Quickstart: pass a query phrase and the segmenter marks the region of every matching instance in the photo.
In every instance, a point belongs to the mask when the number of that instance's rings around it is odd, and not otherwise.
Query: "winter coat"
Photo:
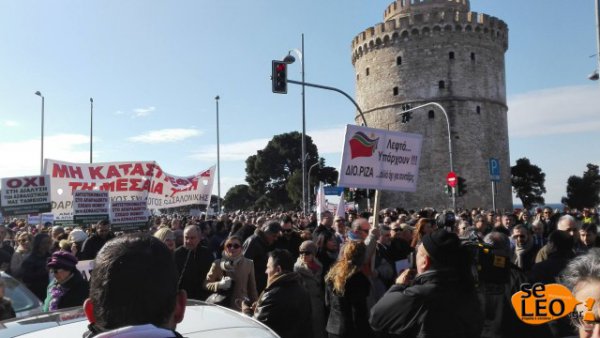
[[[72,277],[59,286],[65,291],[59,299],[56,309],[60,309],[83,305],[83,303],[89,295],[89,286],[88,281],[84,280],[80,272],[76,270],[72,272]],[[47,295],[44,302],[43,308],[45,312],[51,311],[50,309],[50,305],[53,299],[53,290],[59,283],[54,279],[48,286],[47,291]]]
[[[254,273],[254,266],[253,261],[242,256],[237,259],[233,259],[232,271],[226,271],[223,269],[226,258],[221,259],[214,261],[206,277],[205,284],[205,288],[211,292],[215,293],[218,289],[218,282],[225,276],[231,277],[233,281],[233,291],[229,308],[237,310],[241,310],[236,303],[237,299],[243,300],[247,296],[253,304],[258,298],[256,287]]]
[[[32,253],[24,260],[21,266],[22,280],[29,290],[37,296],[40,300],[44,300],[46,296],[46,290],[49,283],[49,273],[46,265],[50,254],[40,255],[36,253]]]
[[[322,266],[315,257],[314,262],[318,265],[318,270],[314,271],[309,268],[300,257],[294,265],[294,271],[300,275],[301,279],[301,283],[306,289],[310,297],[311,308],[312,312],[312,325],[314,338],[326,338],[325,326],[326,322],[325,301],[325,297],[322,272]]]
[[[212,255],[209,250],[205,247],[198,245],[195,250],[191,251],[183,246],[176,249],[175,252],[175,260],[178,271],[179,281],[179,288],[186,290],[189,299],[204,300],[210,295],[210,292],[204,287],[207,275],[214,260]]]
[[[95,259],[96,255],[107,241],[115,237],[113,233],[109,233],[106,239],[102,238],[96,234],[94,234],[83,242],[82,248],[80,254],[81,260],[91,260]]]
[[[254,315],[253,317],[269,327],[274,331],[282,338],[312,338],[311,311],[310,299],[307,291],[300,283],[300,274],[293,272],[282,274],[271,281],[259,298]]]
[[[401,285],[393,285],[388,291],[374,306],[371,311],[370,322],[372,329],[382,337],[472,338],[480,337],[483,320],[476,291],[460,292],[458,279],[454,270],[431,270],[418,275],[411,286]]]
[[[266,236],[262,230],[256,229],[255,233],[244,241],[243,246],[243,255],[254,262],[254,267],[256,283],[256,288],[258,293],[263,291],[267,283],[266,267],[268,259],[268,253],[270,249],[267,241]]]
[[[31,251],[26,251],[26,250],[19,246],[15,252],[12,256],[10,264],[10,274],[14,277],[18,279],[21,279],[22,271],[21,272],[21,267],[23,262],[27,257],[29,255]]]
[[[346,280],[345,287],[345,291],[342,296],[333,290],[333,284],[328,282],[326,288],[326,300],[329,305],[329,314],[326,327],[326,331],[330,334],[345,338],[355,338],[371,337],[372,335],[368,320],[369,315],[367,305],[367,298],[370,292],[370,283],[368,278],[360,271],[355,273]]]

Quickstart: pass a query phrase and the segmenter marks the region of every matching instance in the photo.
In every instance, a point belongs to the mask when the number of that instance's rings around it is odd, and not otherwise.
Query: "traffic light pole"
[[[439,108],[443,112],[446,122],[447,126],[448,140],[449,156],[450,172],[454,172],[453,161],[453,157],[451,137],[451,133],[449,119],[448,115],[446,111],[443,106],[438,103],[434,102],[429,102],[424,104],[423,104],[410,109],[410,110],[403,112],[405,113],[411,111],[428,106],[434,106]],[[452,206],[454,211],[456,211],[456,188],[452,186]]]
[[[367,127],[367,123],[363,113],[361,109],[354,99],[349,95],[343,91],[339,89],[332,87],[316,84],[301,81],[297,81],[288,79],[287,82],[289,83],[311,87],[329,90],[337,92],[343,95],[347,98],[354,104],[358,111],[363,121],[363,126]]]
[[[317,88],[334,91],[339,93],[343,95],[347,98],[354,104],[360,115],[363,121],[363,126],[367,127],[367,122],[362,110],[355,100],[349,95],[345,92],[337,88],[317,84],[309,83],[302,81],[297,81],[288,79],[287,82],[290,83],[305,86]],[[375,215],[375,220],[372,226],[378,226],[377,215],[379,207],[380,195],[379,190],[376,190],[373,211],[374,217]],[[370,202],[369,197],[369,189],[367,189],[367,202]]]

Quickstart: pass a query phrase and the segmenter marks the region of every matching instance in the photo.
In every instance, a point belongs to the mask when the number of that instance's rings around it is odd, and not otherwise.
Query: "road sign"
[[[447,183],[449,186],[454,188],[456,186],[457,182],[457,177],[455,173],[453,172],[449,172],[446,179],[447,179]]]
[[[494,158],[490,158],[489,160],[489,164],[490,180],[496,182],[500,181],[500,165],[499,160]]]
[[[336,186],[325,186],[324,189],[324,194],[327,195],[333,195],[340,196],[344,190],[344,187]]]

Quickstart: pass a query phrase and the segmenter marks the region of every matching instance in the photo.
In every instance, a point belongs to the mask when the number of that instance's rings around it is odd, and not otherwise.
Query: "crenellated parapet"
[[[447,9],[453,11],[459,11],[466,12],[470,11],[470,5],[469,0],[396,0],[385,9],[384,14],[384,21],[392,20],[397,17],[405,16],[411,13],[431,12],[439,10],[443,10]]]
[[[505,52],[508,47],[508,27],[505,22],[495,17],[486,14],[468,11],[467,12],[446,9],[432,12],[412,12],[406,13],[402,16],[397,16],[367,29],[355,37],[352,42],[352,64],[363,55],[371,51],[393,43],[399,43],[431,36],[453,33],[472,34],[476,37],[483,39],[488,39],[499,45]],[[398,4],[399,0],[393,3]]]

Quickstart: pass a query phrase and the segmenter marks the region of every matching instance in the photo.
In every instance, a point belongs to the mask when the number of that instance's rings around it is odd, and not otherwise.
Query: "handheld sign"
[[[3,216],[21,215],[33,213],[41,213],[51,211],[50,186],[50,181],[48,176],[30,176],[28,177],[19,177],[3,178],[1,184],[1,207]]]
[[[415,192],[417,183],[420,155],[421,155],[422,135],[385,130],[352,125],[347,125],[341,164],[339,174],[338,186],[368,189],[377,189]]]

